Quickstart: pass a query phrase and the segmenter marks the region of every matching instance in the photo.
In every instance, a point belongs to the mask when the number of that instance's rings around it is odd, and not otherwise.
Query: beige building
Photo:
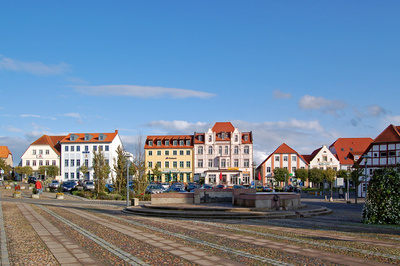
[[[8,166],[13,167],[13,159],[12,154],[7,146],[0,146],[0,159],[3,159]]]
[[[145,144],[145,159],[147,170],[150,174],[150,181],[161,182],[182,182],[187,183],[193,181],[194,164],[193,163],[193,135],[166,135],[162,136],[147,136]],[[162,174],[158,177],[153,175],[153,170],[155,167],[157,163]]]

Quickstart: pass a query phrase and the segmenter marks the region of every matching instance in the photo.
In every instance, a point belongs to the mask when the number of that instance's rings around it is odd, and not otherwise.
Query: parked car
[[[106,191],[109,191],[107,192],[112,193],[114,190],[114,185],[112,184],[106,184],[105,187],[106,187]]]
[[[233,189],[245,189],[247,188],[242,185],[235,185],[234,184]]]
[[[174,186],[176,187],[171,186],[170,188],[165,191],[168,192],[174,192],[185,193],[187,192],[183,186],[182,187],[180,186]]]
[[[150,194],[154,194],[161,193],[163,192],[160,186],[155,184],[152,184],[148,185],[145,191],[145,193]]]
[[[53,190],[57,189],[60,185],[60,182],[57,180],[52,180],[51,183],[49,183],[48,187],[52,190]]]
[[[93,181],[88,181],[84,183],[83,188],[85,190],[93,190],[95,189],[95,185]]]
[[[264,188],[262,185],[257,185],[256,188],[256,192],[263,192]]]
[[[165,190],[167,190],[170,186],[170,184],[168,183],[161,183],[161,187]]]
[[[218,189],[226,189],[226,185],[218,184],[220,185],[217,185],[213,188]]]
[[[213,189],[213,186],[208,184],[203,184],[200,189]]]
[[[64,192],[70,192],[74,190],[77,190],[77,183],[75,181],[71,180],[70,181],[66,181],[62,183],[62,187]]]
[[[29,176],[28,179],[28,184],[35,184],[37,180],[37,178],[32,176]]]
[[[264,186],[263,188],[263,192],[273,192],[273,189],[272,188],[268,186]]]

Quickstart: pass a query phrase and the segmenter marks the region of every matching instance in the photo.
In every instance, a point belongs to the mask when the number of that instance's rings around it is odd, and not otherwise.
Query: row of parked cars
[[[85,190],[94,190],[95,188],[94,182],[89,180],[83,181],[79,181],[71,180],[65,181],[61,183],[57,180],[52,180],[52,182],[48,185],[51,190],[56,190],[60,185],[62,188],[63,192],[70,192],[78,189],[78,186],[80,186]]]

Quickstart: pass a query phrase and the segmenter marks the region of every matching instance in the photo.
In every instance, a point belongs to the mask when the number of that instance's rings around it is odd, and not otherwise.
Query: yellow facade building
[[[150,173],[150,180],[157,182],[182,182],[184,183],[193,182],[194,165],[193,162],[194,155],[193,150],[193,135],[166,135],[162,136],[147,136],[145,146],[145,159],[147,168]],[[153,170],[155,167],[157,163],[162,176],[155,176]]]

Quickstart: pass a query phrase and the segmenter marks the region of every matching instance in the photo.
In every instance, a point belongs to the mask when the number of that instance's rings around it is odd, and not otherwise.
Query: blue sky
[[[329,146],[339,137],[375,137],[390,124],[400,125],[400,114],[398,102],[400,80],[400,1],[394,1],[182,1],[16,1],[6,0],[0,2],[0,145],[7,145],[13,154],[15,166],[28,145],[43,134],[54,135],[87,132],[113,132],[118,129],[126,149],[132,152],[138,136],[161,134],[191,134],[205,131],[216,122],[229,121],[241,131],[254,131],[254,160],[259,163],[284,142],[302,154],[308,154],[325,144]]]

